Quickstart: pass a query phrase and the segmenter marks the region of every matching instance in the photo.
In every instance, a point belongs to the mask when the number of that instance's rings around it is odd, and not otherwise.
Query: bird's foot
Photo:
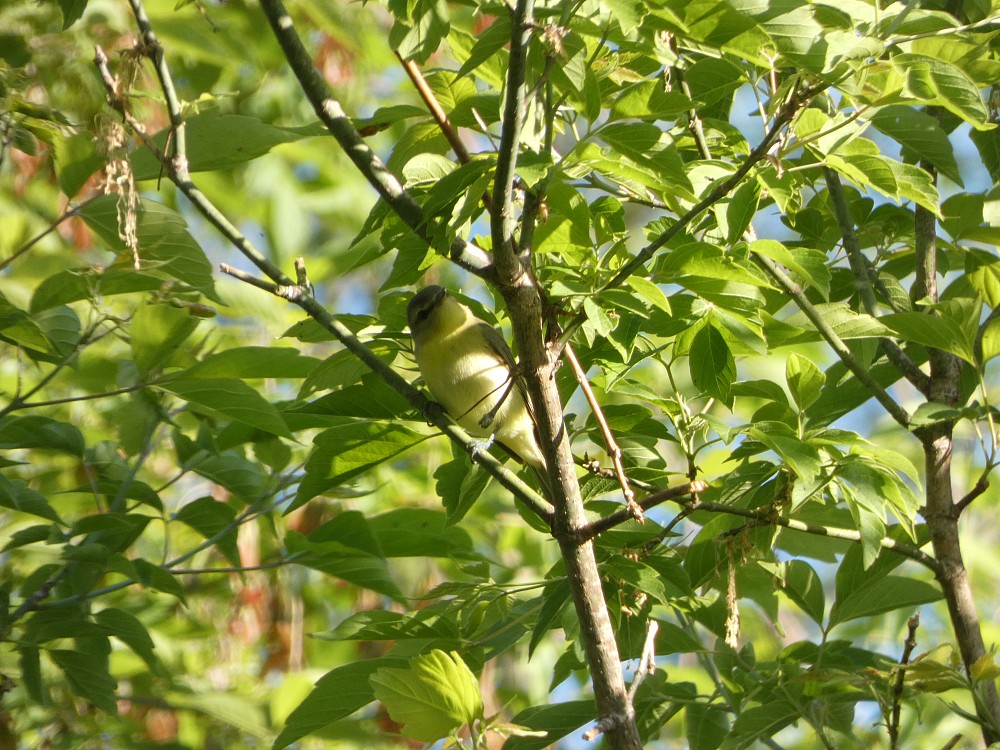
[[[491,435],[485,440],[481,440],[473,439],[471,442],[470,457],[474,460],[477,455],[487,452],[493,444],[495,440],[495,435]]]

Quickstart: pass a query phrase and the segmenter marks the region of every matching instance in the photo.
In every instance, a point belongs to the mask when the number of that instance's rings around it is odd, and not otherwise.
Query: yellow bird
[[[532,468],[543,479],[547,464],[538,443],[536,429],[527,396],[515,374],[513,355],[501,334],[479,318],[465,305],[459,302],[440,286],[432,285],[419,290],[410,301],[407,309],[408,321],[414,344],[416,362],[427,386],[434,398],[463,429],[474,437],[495,438],[509,452]]]

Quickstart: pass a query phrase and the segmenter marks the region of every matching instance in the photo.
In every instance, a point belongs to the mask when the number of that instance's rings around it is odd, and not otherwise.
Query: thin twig
[[[396,51],[396,55],[414,86],[451,146],[458,159],[461,163],[466,163],[470,160],[470,156],[465,146],[433,91],[427,83],[416,63],[411,60],[406,60]]]
[[[628,696],[630,702],[634,702],[637,691],[645,678],[656,670],[655,640],[659,627],[658,620],[649,617],[647,624],[647,631],[639,663],[636,669],[632,682],[629,687]]]
[[[890,740],[890,750],[898,750],[899,732],[901,713],[901,705],[906,669],[913,651],[916,646],[916,631],[919,625],[920,618],[918,610],[909,618],[907,624],[907,637],[904,643],[904,648],[900,658],[893,687],[891,716],[888,728]]]
[[[754,254],[755,258],[781,287],[787,292],[844,364],[869,391],[886,410],[895,421],[905,428],[909,428],[910,416],[873,377],[868,369],[860,362],[813,304],[809,300],[800,286],[793,280],[774,262],[761,254]]]
[[[47,228],[37,235],[26,242],[17,250],[9,256],[0,261],[0,273],[5,269],[19,257],[27,252],[36,244],[52,232],[65,220],[72,217],[76,214],[76,206],[69,205],[61,215],[51,222]]]
[[[988,474],[993,467],[987,467],[987,468],[972,489],[955,504],[955,510],[960,515],[973,501],[984,493],[990,486],[990,482],[988,478]]]
[[[251,566],[243,566],[208,568],[172,568],[170,572],[174,575],[192,575],[215,574],[224,573],[228,574],[241,573],[265,570],[281,567],[292,563],[306,554],[303,552],[297,552],[289,555],[278,560]]]
[[[0,410],[0,417],[18,409],[32,406],[47,405],[43,402],[37,402],[31,405],[25,402],[50,382],[77,356],[82,348],[99,340],[112,331],[106,331],[98,336],[94,336],[100,326],[104,323],[106,319],[102,318],[92,323],[86,331],[82,333],[73,348],[44,376],[31,388],[25,393],[15,395],[7,406]]]
[[[834,211],[857,290],[867,313],[873,317],[878,317],[877,303],[866,259],[862,253],[839,175],[832,168],[824,167],[824,174]],[[887,338],[883,338],[878,341],[887,357],[913,386],[926,396],[930,385],[930,379],[906,354],[895,342]]]
[[[644,512],[667,501],[674,501],[684,505],[688,504],[682,498],[702,492],[708,488],[707,484],[699,479],[689,483],[655,492],[637,504]],[[610,529],[635,518],[628,508],[623,508],[599,519],[594,520],[587,525],[576,530],[572,537],[577,540],[586,540],[591,539]]]
[[[622,461],[622,452],[615,439],[608,425],[598,401],[580,364],[571,345],[567,344],[564,350],[565,355],[570,364],[603,436],[608,454],[612,461],[616,477],[622,489],[627,508],[634,519],[642,522],[644,518],[641,507],[635,502],[635,494],[629,485]]]

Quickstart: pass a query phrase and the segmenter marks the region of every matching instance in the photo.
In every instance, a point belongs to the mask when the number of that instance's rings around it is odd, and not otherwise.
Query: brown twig
[[[891,750],[897,750],[898,746],[901,709],[901,702],[904,685],[906,667],[916,646],[916,632],[920,621],[919,612],[915,612],[908,620],[907,625],[908,629],[903,651],[900,658],[893,689],[891,718],[888,727]]]
[[[406,60],[396,51],[396,55],[414,86],[451,146],[458,159],[461,163],[466,163],[470,160],[470,156],[465,146],[433,91],[427,83],[417,65],[411,60]]]
[[[571,345],[567,344],[564,351],[584,395],[599,427],[605,442],[608,454],[612,461],[616,477],[622,489],[628,511],[633,519],[643,522],[644,518],[641,506],[635,502],[635,494],[631,488],[622,463],[622,453],[606,420],[600,405],[579,362]]]

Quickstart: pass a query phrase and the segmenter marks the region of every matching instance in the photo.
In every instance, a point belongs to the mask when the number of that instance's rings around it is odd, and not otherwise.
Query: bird
[[[429,285],[417,292],[408,303],[407,314],[417,365],[432,396],[459,425],[473,437],[494,439],[513,456],[529,466],[544,485],[546,462],[538,441],[536,426],[527,395],[517,375],[513,355],[502,335],[494,328],[479,318],[441,286]]]

